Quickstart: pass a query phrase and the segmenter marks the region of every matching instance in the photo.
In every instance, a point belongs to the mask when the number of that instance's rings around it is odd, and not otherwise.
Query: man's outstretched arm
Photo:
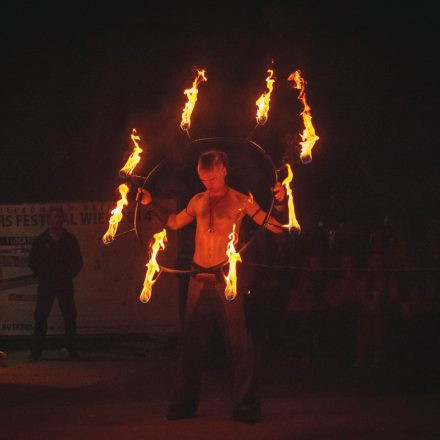
[[[148,191],[144,189],[138,188],[138,197],[142,197],[140,201],[142,205],[146,206],[147,210],[159,220],[165,226],[173,230],[178,230],[192,222],[196,216],[191,215],[187,207],[178,213],[169,212],[167,209],[156,203],[152,200],[152,196]]]

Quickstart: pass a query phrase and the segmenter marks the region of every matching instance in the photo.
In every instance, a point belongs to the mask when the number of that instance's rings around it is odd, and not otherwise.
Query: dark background
[[[306,93],[319,139],[313,151],[313,162],[296,168],[295,191],[299,219],[322,218],[329,222],[351,219],[380,219],[385,214],[415,218],[436,216],[440,189],[437,176],[438,121],[437,16],[430,6],[420,3],[403,4],[291,2],[289,7],[271,3],[255,3],[246,6],[160,3],[153,7],[136,3],[76,3],[69,7],[59,2],[40,5],[3,6],[2,70],[1,165],[1,202],[10,203],[114,200],[119,171],[131,146],[130,129],[137,127],[145,149],[141,172],[145,173],[166,154],[185,146],[187,139],[178,126],[186,99],[182,92],[192,84],[195,66],[207,69],[208,82],[200,87],[199,99],[192,118],[191,137],[220,136],[245,137],[255,125],[256,100],[265,88],[266,69],[274,64],[276,80],[268,123],[256,130],[253,138],[263,146],[278,164],[285,151],[298,158],[302,107],[286,79],[291,72],[299,68],[307,82]]]

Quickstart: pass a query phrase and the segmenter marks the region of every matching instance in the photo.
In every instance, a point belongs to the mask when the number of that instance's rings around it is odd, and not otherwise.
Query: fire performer
[[[167,419],[172,420],[194,417],[198,406],[200,394],[203,353],[209,342],[207,338],[214,322],[219,322],[231,360],[233,420],[247,423],[257,423],[260,419],[260,402],[256,379],[254,352],[250,335],[245,318],[243,292],[239,292],[233,301],[225,298],[225,280],[221,269],[211,269],[225,261],[229,237],[235,223],[237,231],[245,215],[251,217],[259,226],[265,222],[266,214],[252,198],[239,192],[228,186],[226,182],[228,163],[228,156],[222,151],[213,149],[203,153],[198,157],[197,171],[200,179],[207,190],[192,197],[185,209],[176,214],[170,214],[154,203],[151,194],[145,189],[139,189],[142,204],[165,223],[169,229],[178,230],[196,220],[195,247],[193,258],[193,268],[203,270],[190,276],[185,313],[181,352],[176,383],[169,405]],[[285,189],[278,182],[273,188],[277,213],[285,211]],[[283,229],[282,224],[271,215],[264,227],[275,233],[281,233]]]
[[[71,360],[79,359],[76,344],[76,319],[77,313],[74,298],[73,278],[78,275],[83,265],[82,255],[76,238],[72,233],[63,228],[65,217],[64,212],[59,208],[52,208],[49,215],[49,228],[36,238],[33,243],[29,257],[29,267],[39,279],[37,301],[34,316],[35,322],[33,348],[29,361],[35,362],[40,361],[47,330],[47,321],[55,299],[57,298],[64,321],[65,326],[66,346]]]

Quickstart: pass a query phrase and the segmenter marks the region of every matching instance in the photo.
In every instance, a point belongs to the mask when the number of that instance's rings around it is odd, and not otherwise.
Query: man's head
[[[208,191],[213,190],[218,190],[224,187],[227,174],[228,158],[224,151],[212,149],[207,151],[206,151],[199,156],[197,169],[200,179]]]
[[[61,228],[63,224],[65,219],[65,215],[63,210],[60,208],[55,207],[50,209],[49,214],[49,226],[54,229],[56,229]]]

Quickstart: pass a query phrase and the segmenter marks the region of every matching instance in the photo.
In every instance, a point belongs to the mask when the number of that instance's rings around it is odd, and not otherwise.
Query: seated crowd
[[[337,229],[326,228],[322,224],[278,246],[271,253],[270,264],[260,265],[249,301],[254,332],[259,349],[275,349],[284,355],[307,363],[331,360],[357,368],[373,368],[392,367],[409,374],[434,374],[439,364],[440,357],[440,224],[434,218],[426,222],[416,238],[402,223],[386,219],[379,229],[359,233],[360,228],[352,223],[343,224]]]

